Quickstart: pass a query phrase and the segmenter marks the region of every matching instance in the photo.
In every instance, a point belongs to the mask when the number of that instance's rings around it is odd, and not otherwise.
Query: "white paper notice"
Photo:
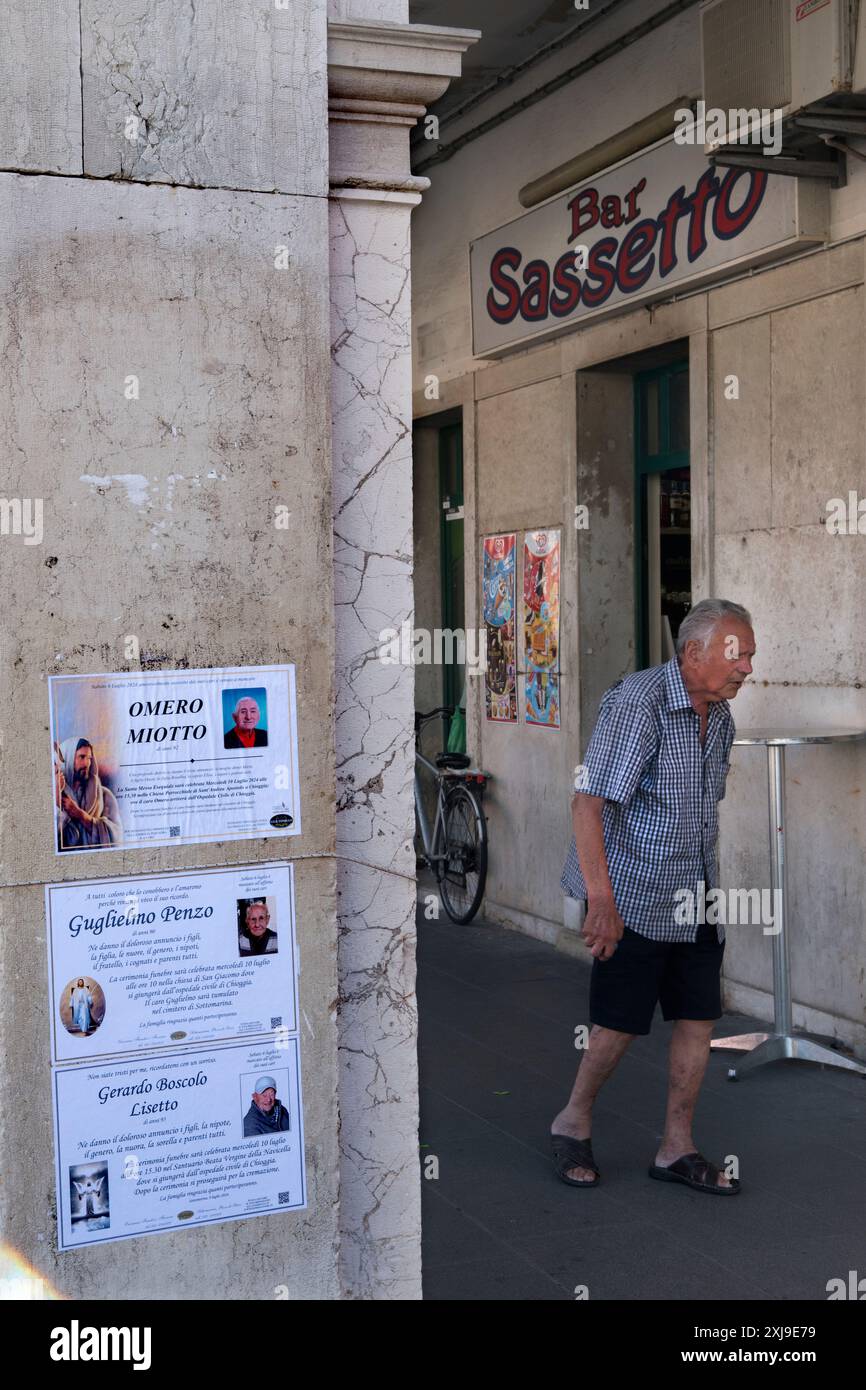
[[[207,1049],[191,1049],[100,1064],[56,1067],[53,1074],[59,1249],[66,1250],[106,1241],[305,1207],[304,1148],[298,1038],[223,1046]],[[253,1101],[254,1091],[264,1098],[264,1110]]]
[[[46,887],[52,1051],[52,1062],[90,1061],[123,1053],[297,1030],[297,962],[292,865],[267,863],[239,869],[190,870],[179,873],[50,885]]]
[[[301,830],[294,665],[49,677],[55,849],[62,853],[299,834]]]

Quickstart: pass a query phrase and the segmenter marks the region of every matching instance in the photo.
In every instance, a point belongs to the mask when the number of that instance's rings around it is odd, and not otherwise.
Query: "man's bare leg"
[[[692,1125],[695,1106],[706,1069],[710,1051],[710,1042],[715,1020],[678,1020],[674,1023],[669,1052],[669,1083],[665,1130],[655,1161],[658,1166],[669,1166],[685,1154],[697,1150],[692,1134]],[[721,1172],[716,1186],[731,1186],[729,1179]]]
[[[551,1134],[565,1134],[577,1139],[584,1139],[591,1136],[592,1106],[601,1087],[612,1073],[635,1035],[593,1025],[586,1050],[580,1063],[570,1097],[566,1106],[555,1118],[551,1126]],[[567,1176],[574,1179],[590,1181],[596,1176],[592,1170],[577,1166],[567,1171]]]

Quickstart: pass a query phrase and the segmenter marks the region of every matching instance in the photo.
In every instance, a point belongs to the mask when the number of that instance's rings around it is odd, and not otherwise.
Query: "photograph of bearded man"
[[[68,738],[55,747],[55,795],[58,850],[69,850],[103,848],[121,844],[123,840],[123,830],[117,800],[113,793],[102,781],[93,746],[86,738]]]

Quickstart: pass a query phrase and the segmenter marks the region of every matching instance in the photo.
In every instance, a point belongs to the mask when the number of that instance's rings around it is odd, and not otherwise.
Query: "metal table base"
[[[807,1036],[793,1033],[789,950],[786,918],[787,894],[787,868],[785,842],[785,747],[790,744],[854,741],[865,738],[864,731],[846,730],[829,730],[821,732],[774,733],[762,731],[744,733],[734,739],[737,744],[765,744],[768,756],[771,888],[780,892],[772,898],[779,904],[777,924],[779,928],[773,939],[774,1024],[772,1033],[759,1032],[712,1040],[710,1049],[740,1051],[748,1054],[728,1068],[728,1079],[734,1080],[766,1063],[783,1059],[812,1061],[866,1075],[866,1066]]]

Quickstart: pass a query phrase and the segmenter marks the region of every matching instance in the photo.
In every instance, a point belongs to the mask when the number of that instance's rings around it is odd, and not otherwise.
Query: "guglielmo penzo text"
[[[153,923],[158,915],[154,912],[137,912],[122,914],[110,909],[103,915],[97,918],[86,917],[81,914],[73,915],[68,924],[69,933],[74,939],[82,930],[98,935],[107,929],[117,927],[147,925]],[[213,916],[214,909],[212,905],[201,905],[194,907],[177,907],[172,904],[168,904],[159,911],[159,918],[164,922],[187,920],[203,920]]]

